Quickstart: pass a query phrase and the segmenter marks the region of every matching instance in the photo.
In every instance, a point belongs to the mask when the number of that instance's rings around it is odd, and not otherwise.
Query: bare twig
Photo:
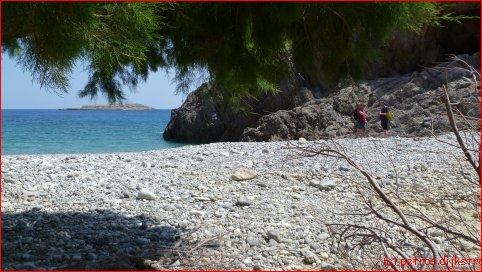
[[[469,152],[463,140],[460,135],[460,133],[456,124],[453,116],[453,112],[452,108],[450,104],[450,100],[447,89],[446,85],[443,85],[444,97],[443,101],[446,107],[450,125],[459,145],[464,154],[469,162],[476,171],[479,176],[479,183],[480,181],[480,165],[474,161],[472,154]]]

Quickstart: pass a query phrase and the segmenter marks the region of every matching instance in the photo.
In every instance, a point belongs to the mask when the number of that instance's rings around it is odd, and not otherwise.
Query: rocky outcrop
[[[240,140],[243,141],[270,141],[288,139],[297,139],[301,137],[308,139],[315,139],[325,134],[324,131],[331,133],[333,129],[338,130],[340,125],[346,127],[337,132],[342,135],[350,133],[350,126],[347,125],[350,120],[346,120],[337,112],[333,108],[333,104],[329,103],[330,99],[320,99],[309,102],[302,106],[289,110],[280,110],[275,113],[263,116],[252,126],[245,129]]]
[[[281,92],[274,94],[265,94],[255,100],[249,101],[247,106],[252,109],[248,112],[237,111],[225,105],[216,97],[211,95],[217,91],[211,89],[208,84],[204,84],[196,90],[189,94],[184,103],[180,108],[172,110],[171,115],[171,119],[165,130],[163,135],[164,139],[169,140],[200,143],[206,143],[220,141],[234,141],[238,140],[244,129],[255,123],[261,116],[285,109],[291,109],[321,96],[321,91],[313,91],[305,87],[304,88],[296,78],[289,81],[287,80],[281,84]]]
[[[222,119],[220,108],[218,108],[214,98],[210,96],[209,92],[210,88],[208,84],[204,84],[196,90],[188,95],[181,108],[171,110],[171,119],[164,132],[163,137],[168,140],[172,140],[190,142],[211,142],[216,141],[221,138],[222,134],[225,129],[227,120]]]
[[[203,142],[226,141],[230,140],[241,141],[272,141],[276,140],[305,138],[309,140],[328,137],[339,137],[351,135],[355,129],[352,114],[357,102],[365,100],[368,104],[368,113],[371,117],[367,126],[370,135],[376,135],[381,132],[378,116],[378,100],[383,99],[387,101],[392,110],[396,111],[396,116],[392,123],[391,133],[402,136],[427,136],[432,134],[432,121],[434,133],[451,131],[444,113],[444,107],[441,98],[441,85],[448,83],[453,101],[465,102],[457,106],[463,113],[477,118],[480,113],[479,93],[480,85],[473,80],[472,75],[459,69],[462,63],[448,62],[421,71],[399,76],[363,81],[357,88],[347,87],[327,93],[320,92],[316,93],[302,86],[295,97],[298,99],[285,104],[287,108],[272,112],[266,112],[255,121],[250,123],[249,115],[235,114],[231,110],[223,111],[216,107],[216,101],[207,95],[209,88],[204,84],[199,91],[191,93],[183,107],[173,111],[172,119],[164,135],[173,136],[172,132],[177,132],[183,140],[190,141],[198,138]],[[255,109],[259,112],[263,107],[262,105],[279,106],[290,92],[286,91],[278,96],[284,99],[275,100],[270,104],[269,96],[263,98]],[[460,58],[478,70],[480,66],[480,53],[464,55]],[[288,105],[295,105],[291,110]]]
[[[164,133],[165,140],[205,143],[221,141],[256,141],[286,139],[304,137],[308,139],[347,135],[353,131],[351,115],[355,103],[360,99],[368,99],[372,117],[368,128],[374,133],[378,133],[377,113],[373,103],[381,97],[389,97],[396,110],[411,112],[413,115],[397,114],[393,130],[401,135],[426,135],[429,115],[434,113],[434,109],[427,110],[439,99],[436,90],[440,85],[442,79],[431,75],[435,72],[423,67],[433,67],[435,62],[445,61],[448,54],[474,54],[480,50],[480,20],[467,19],[459,23],[443,22],[444,28],[425,28],[420,35],[397,33],[392,41],[383,48],[379,61],[373,63],[367,77],[368,81],[364,81],[358,90],[347,88],[328,89],[323,86],[312,84],[309,79],[298,74],[281,83],[281,92],[274,94],[268,94],[247,102],[248,112],[237,112],[221,103],[210,94],[217,92],[205,84],[191,93],[181,107],[172,111],[171,119]],[[456,3],[446,7],[447,11],[468,16],[480,14],[480,3]],[[477,62],[475,66],[480,67],[478,55],[471,58]],[[413,104],[419,107],[411,109],[406,108]],[[413,100],[414,95],[421,101]],[[443,124],[444,130],[449,129]]]
[[[348,87],[335,92],[326,98],[316,99],[294,109],[279,111],[262,117],[253,125],[245,129],[239,140],[244,141],[268,141],[286,139],[297,139],[301,137],[312,140],[320,138],[350,135],[354,130],[354,121],[352,117],[352,113],[358,101],[365,101],[369,103],[367,109],[370,119],[367,128],[369,135],[375,135],[381,132],[378,115],[378,101],[382,99],[388,102],[392,110],[397,113],[392,123],[392,133],[401,136],[428,136],[432,134],[432,122],[435,133],[451,131],[445,113],[445,109],[441,99],[443,84],[448,83],[451,99],[456,102],[461,102],[457,107],[464,114],[474,117],[480,117],[480,78],[476,81],[472,78],[472,74],[456,69],[462,67],[461,63],[449,62],[430,68],[425,69],[421,72],[416,72],[402,76],[365,81],[360,84],[358,90]],[[478,71],[480,67],[480,54],[461,56],[462,60],[472,65]],[[479,126],[478,121],[474,125]]]

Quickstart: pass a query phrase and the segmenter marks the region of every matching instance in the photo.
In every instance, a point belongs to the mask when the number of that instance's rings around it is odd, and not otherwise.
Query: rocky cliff
[[[381,57],[373,63],[372,68],[367,75],[367,79],[373,79],[381,76],[385,77],[397,74],[403,74],[421,70],[424,67],[432,67],[436,62],[445,61],[447,54],[471,54],[480,51],[480,19],[465,19],[460,22],[442,22],[442,27],[426,27],[420,34],[412,33],[395,33],[394,38],[386,45],[382,49]],[[480,17],[480,3],[469,3],[453,2],[443,4],[446,13],[450,13],[454,16]]]
[[[260,117],[277,111],[283,109],[291,109],[314,99],[317,93],[304,87],[300,87],[297,81],[287,81],[281,84],[282,91],[275,94],[265,94],[255,100],[248,101],[248,106],[251,110],[247,112],[236,111],[224,104],[210,94],[215,93],[208,84],[204,84],[196,90],[189,94],[182,106],[171,111],[171,119],[165,130],[163,135],[166,140],[173,140],[180,141],[204,143],[220,141],[239,141],[242,134],[245,129],[256,122]]]
[[[354,121],[352,115],[358,101],[368,101],[367,111],[370,117],[367,127],[369,135],[380,135],[381,131],[379,116],[378,101],[382,99],[388,101],[389,107],[397,113],[392,123],[391,133],[400,136],[428,136],[432,134],[432,127],[435,133],[450,131],[450,127],[445,114],[445,110],[441,97],[443,84],[448,84],[452,101],[458,103],[457,107],[463,114],[476,118],[480,117],[480,76],[475,81],[471,73],[458,69],[464,66],[461,62],[448,62],[422,71],[400,76],[363,81],[355,90],[351,87],[343,88],[334,92],[327,97],[312,100],[298,107],[288,110],[282,110],[263,116],[255,123],[244,130],[239,139],[243,141],[268,141],[286,139],[295,139],[302,137],[309,139],[313,139],[351,135],[354,130]],[[460,56],[462,60],[472,65],[478,71],[480,67],[480,54]],[[475,126],[480,126],[476,121]]]
[[[206,143],[220,141],[260,141],[297,138],[302,137],[313,139],[321,137],[350,135],[353,130],[352,111],[356,102],[360,100],[369,101],[369,113],[372,117],[368,126],[369,133],[374,134],[379,133],[378,114],[374,104],[381,98],[388,99],[392,107],[398,113],[393,125],[393,132],[399,135],[418,136],[430,134],[431,116],[442,112],[443,106],[440,101],[439,87],[446,82],[445,77],[444,65],[452,66],[456,64],[442,64],[436,69],[431,68],[438,62],[446,60],[448,54],[466,54],[462,57],[476,67],[480,67],[480,55],[476,52],[480,51],[480,20],[464,20],[462,24],[450,23],[441,28],[427,28],[420,35],[410,34],[396,34],[394,39],[383,49],[380,60],[373,63],[365,81],[355,90],[350,87],[329,89],[323,86],[311,84],[309,80],[296,75],[282,82],[280,93],[263,95],[255,100],[247,101],[250,112],[235,112],[210,95],[217,92],[205,84],[191,93],[181,107],[172,111],[171,120],[164,133],[164,139],[171,140]],[[448,73],[449,81],[454,87],[455,100],[463,98],[465,91],[471,90],[469,75],[453,71]],[[480,10],[479,2],[449,7],[455,14],[478,15]],[[438,131],[449,131],[447,122],[442,118],[436,118],[434,128]],[[479,103],[466,111],[479,116]]]
[[[196,142],[235,141],[268,141],[299,138],[316,139],[324,137],[336,137],[352,135],[354,128],[353,111],[358,101],[368,101],[368,112],[370,119],[367,128],[369,135],[376,135],[382,132],[379,124],[377,102],[381,99],[388,101],[390,108],[396,112],[392,125],[392,134],[403,136],[427,136],[432,134],[432,122],[435,133],[450,131],[441,99],[443,84],[448,84],[453,102],[461,102],[458,106],[462,113],[474,117],[480,117],[480,76],[474,81],[472,74],[459,69],[466,66],[461,62],[452,61],[404,75],[363,81],[357,88],[349,87],[339,89],[317,98],[315,93],[304,87],[300,88],[290,103],[294,107],[265,113],[254,122],[249,123],[256,114],[234,114],[231,110],[223,111],[209,95],[209,85],[204,85],[190,95],[182,107],[173,111],[172,118],[164,134],[165,138]],[[264,109],[282,105],[283,98],[286,98],[288,91],[274,96],[274,101],[265,96],[254,110],[260,112]],[[480,71],[480,52],[472,55],[461,55],[460,59]],[[264,108],[260,105],[269,105]]]

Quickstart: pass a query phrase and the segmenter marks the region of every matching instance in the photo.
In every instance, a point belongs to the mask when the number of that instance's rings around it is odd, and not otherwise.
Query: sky
[[[83,105],[103,104],[107,104],[107,100],[102,96],[92,101],[88,98],[78,98],[78,91],[83,89],[88,79],[88,72],[83,70],[81,65],[75,69],[71,75],[71,88],[68,94],[63,94],[60,96],[53,92],[42,88],[37,83],[32,81],[32,78],[29,72],[24,72],[22,66],[18,64],[6,54],[2,54],[1,65],[1,109],[57,109],[71,107],[79,107]],[[135,92],[131,92],[126,86],[126,103],[136,103],[141,104],[159,109],[171,109],[180,107],[185,96],[181,94],[175,95],[175,88],[176,84],[171,82],[170,78],[166,75],[165,71],[159,71],[154,74],[150,74],[146,82],[138,84]]]

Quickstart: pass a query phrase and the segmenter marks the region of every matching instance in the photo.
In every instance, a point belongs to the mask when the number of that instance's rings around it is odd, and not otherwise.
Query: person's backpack
[[[355,109],[353,114],[353,118],[356,120],[358,120],[358,109]]]
[[[392,121],[395,115],[395,112],[392,110],[388,110],[388,112],[386,116],[388,121]]]

